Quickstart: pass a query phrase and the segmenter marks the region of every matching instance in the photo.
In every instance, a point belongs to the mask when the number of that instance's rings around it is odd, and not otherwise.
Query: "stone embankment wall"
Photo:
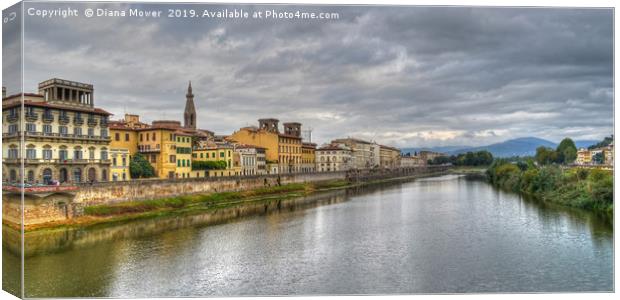
[[[448,167],[417,167],[411,168],[360,170],[345,172],[304,173],[238,177],[220,177],[162,180],[137,180],[121,182],[111,182],[80,186],[76,191],[64,193],[26,194],[24,198],[24,224],[29,225],[69,219],[83,214],[83,208],[89,206],[155,199],[195,194],[203,194],[249,190],[264,187],[295,183],[316,182],[338,180],[347,180],[351,182],[358,182],[437,173],[445,171]],[[20,224],[20,209],[21,203],[19,193],[5,193],[3,197],[3,222],[13,224]]]

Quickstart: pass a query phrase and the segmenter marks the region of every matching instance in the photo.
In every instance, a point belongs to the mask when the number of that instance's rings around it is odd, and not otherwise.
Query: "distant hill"
[[[412,153],[424,150],[445,153],[450,155],[454,155],[462,153],[486,150],[492,153],[494,157],[528,156],[533,156],[536,152],[536,148],[543,146],[556,149],[557,144],[547,140],[534,137],[523,137],[509,140],[484,146],[473,147],[461,146],[448,146],[424,148],[406,148],[402,149],[403,154],[408,152]],[[575,141],[576,147],[579,148],[586,148],[591,145],[595,144],[599,141],[584,140],[580,141]]]

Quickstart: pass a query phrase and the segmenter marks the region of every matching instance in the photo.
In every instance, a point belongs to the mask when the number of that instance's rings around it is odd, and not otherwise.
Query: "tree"
[[[155,176],[155,172],[153,167],[151,165],[142,154],[138,153],[134,155],[129,165],[130,173],[132,178],[147,178]]]
[[[563,164],[573,163],[576,158],[577,149],[573,140],[569,138],[564,138],[556,148],[557,156],[557,162]]]
[[[592,156],[592,161],[596,164],[603,164],[604,162],[604,157],[602,153],[603,152],[597,152],[596,154]]]
[[[551,148],[550,148],[542,146],[536,149],[536,153],[535,158],[537,162],[539,165],[543,165],[550,164],[557,161],[557,152]]]
[[[594,145],[589,146],[588,149],[590,150],[598,148],[601,148],[610,145],[613,141],[613,133],[610,137],[606,137],[600,142]]]

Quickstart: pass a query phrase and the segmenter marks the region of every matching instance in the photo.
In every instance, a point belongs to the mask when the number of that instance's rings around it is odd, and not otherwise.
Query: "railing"
[[[90,126],[96,126],[97,124],[97,120],[94,118],[88,118],[87,120],[87,124]]]
[[[107,127],[108,125],[108,121],[107,119],[103,119],[103,117],[100,121],[100,126],[103,127]]]
[[[18,116],[17,114],[11,115],[9,114],[7,117],[7,121],[10,122],[14,122],[18,120]]]
[[[25,115],[25,119],[28,121],[32,121],[32,122],[37,120],[38,118],[38,114],[36,113],[26,112]]]
[[[58,119],[60,124],[68,124],[69,122],[70,121],[68,116],[64,115],[65,116],[61,115],[60,115]]]
[[[82,118],[77,118],[77,117],[73,119],[75,125],[83,125],[84,121],[84,119]]]
[[[53,122],[53,115],[51,114],[43,114],[42,119],[45,122]]]
[[[69,138],[74,139],[81,139],[98,140],[107,141],[105,140],[110,140],[110,136],[96,136],[86,135],[70,134],[47,132],[26,132],[26,136],[31,137],[37,137],[41,136],[48,137]],[[3,137],[15,135],[19,135],[19,132],[18,132],[10,134],[11,133],[3,133]]]

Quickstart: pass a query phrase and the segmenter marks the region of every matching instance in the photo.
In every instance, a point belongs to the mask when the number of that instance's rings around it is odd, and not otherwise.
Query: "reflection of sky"
[[[268,8],[339,12],[342,18],[330,21],[169,19],[95,18],[42,19],[26,17],[25,59],[26,89],[33,92],[39,82],[54,76],[95,84],[95,103],[120,117],[124,112],[138,113],[147,121],[164,118],[181,119],[187,82],[192,79],[199,115],[198,126],[226,135],[242,126],[255,124],[259,117],[275,117],[285,121],[296,120],[313,129],[313,139],[320,143],[336,137],[351,135],[397,146],[420,146],[491,143],[515,137],[536,136],[557,142],[566,136],[576,139],[599,139],[612,132],[612,10],[599,9],[410,7],[237,6],[97,3],[71,3],[72,8],[126,9],[130,7],[166,10],[170,7],[192,9],[243,8],[250,11]],[[14,79],[4,81],[10,93],[17,91]],[[58,8],[57,4],[27,3],[38,8]]]
[[[406,184],[369,187],[352,193],[348,201],[305,209],[300,208],[238,220],[219,225],[172,230],[159,234],[148,234],[148,230],[160,231],[162,227],[183,223],[148,221],[123,225],[141,237],[101,241],[95,245],[83,242],[103,236],[123,236],[117,226],[86,232],[73,245],[57,253],[29,257],[26,269],[37,292],[44,290],[74,295],[83,290],[98,296],[157,296],[322,294],[495,292],[572,291],[608,290],[612,287],[613,235],[609,225],[590,213],[550,207],[522,199],[517,195],[500,191],[481,181],[469,181],[462,177],[445,176],[440,178],[417,180]]]

